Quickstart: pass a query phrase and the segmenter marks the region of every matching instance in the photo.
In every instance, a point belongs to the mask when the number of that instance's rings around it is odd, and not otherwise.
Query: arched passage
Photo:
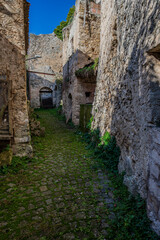
[[[46,87],[44,87],[40,89],[40,107],[43,108],[53,108],[53,98],[52,94],[53,96],[53,92],[50,88]]]

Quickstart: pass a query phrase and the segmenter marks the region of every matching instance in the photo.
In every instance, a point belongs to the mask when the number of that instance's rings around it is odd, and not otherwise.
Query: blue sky
[[[65,21],[69,10],[74,4],[75,6],[75,0],[28,0],[28,3],[29,1],[31,5],[30,8],[30,33],[39,34],[45,34],[52,33],[55,27],[63,20]]]

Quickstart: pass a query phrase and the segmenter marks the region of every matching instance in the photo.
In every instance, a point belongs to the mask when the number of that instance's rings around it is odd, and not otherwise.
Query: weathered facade
[[[45,34],[38,35],[30,34],[30,39],[27,64],[28,68],[28,88],[29,96],[31,107],[35,108],[44,107],[44,108],[59,107],[62,96],[61,92],[62,90],[60,80],[62,81],[62,41],[56,37],[54,33],[52,34]]]
[[[160,0],[139,0],[132,1],[122,0],[118,1],[112,0],[101,0],[101,32],[100,55],[96,90],[93,111],[93,127],[100,129],[102,135],[107,131],[116,136],[117,142],[121,150],[121,155],[119,165],[119,172],[125,171],[124,181],[133,194],[139,192],[143,198],[147,198],[147,204],[148,214],[153,223],[153,228],[160,235],[160,127],[160,32]]]
[[[14,154],[20,156],[32,156],[32,148],[30,144],[29,124],[27,108],[26,83],[25,58],[26,51],[28,42],[28,22],[29,4],[24,0],[15,0],[9,1],[1,0],[0,5],[0,145],[11,144]]]
[[[80,104],[88,104],[93,102],[94,94],[96,83],[94,76],[93,75],[93,79],[83,78],[76,76],[76,71],[80,69],[93,62],[99,55],[100,29],[100,4],[93,1],[76,0],[76,2],[74,18],[71,24],[63,29],[63,111],[65,114],[67,121],[71,118],[75,125],[79,125],[80,111]]]

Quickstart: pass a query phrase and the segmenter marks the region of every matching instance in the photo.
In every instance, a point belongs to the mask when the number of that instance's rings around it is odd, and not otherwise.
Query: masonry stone
[[[44,107],[58,107],[60,104],[62,96],[61,92],[62,90],[61,86],[62,78],[62,41],[56,37],[54,33],[50,34],[39,34],[41,35],[30,34],[30,39],[28,53],[28,59],[27,63],[28,71],[28,86],[29,96],[31,107],[35,108]],[[51,103],[44,106],[43,102],[46,103],[48,98]]]
[[[8,1],[2,0],[0,4],[0,71],[0,110],[1,114],[0,127],[0,144],[4,145],[4,143],[12,145],[13,152],[15,155],[22,156],[32,156],[32,148],[30,144],[29,122],[28,117],[27,107],[26,84],[25,57],[26,52],[28,44],[28,23],[29,5],[26,1],[20,0],[16,0]]]
[[[128,186],[130,191],[134,194],[138,193],[147,200],[148,207],[148,214],[153,223],[153,227],[158,234],[160,234],[160,221],[158,214],[160,204],[159,200],[159,177],[160,171],[159,167],[160,157],[159,147],[160,133],[159,129],[160,117],[160,63],[159,59],[160,53],[160,20],[159,15],[160,3],[158,0],[144,1],[111,0],[101,0],[101,21],[100,54],[97,81],[92,113],[94,118],[92,128],[99,128],[102,136],[107,131],[114,135],[121,150],[121,155],[119,163],[119,172],[125,172],[124,183]]]
[[[81,77],[76,75],[76,71],[85,67],[94,62],[94,61],[99,55],[100,31],[100,4],[96,4],[94,1],[90,2],[90,1],[77,0],[76,2],[74,18],[71,24],[63,29],[63,95],[63,111],[66,117],[67,121],[71,119],[75,125],[79,125],[80,115],[80,109],[82,104],[92,104],[93,102],[96,83],[96,79],[94,75],[90,78],[87,76]]]

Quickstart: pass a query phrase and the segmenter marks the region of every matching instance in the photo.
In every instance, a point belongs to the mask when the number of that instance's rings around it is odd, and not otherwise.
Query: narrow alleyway
[[[0,240],[7,240],[33,239],[43,240],[66,239],[70,240],[75,239],[84,239],[88,240],[99,239],[106,239],[107,229],[107,224],[106,220],[107,214],[107,208],[113,204],[113,200],[105,191],[108,187],[108,179],[100,170],[97,172],[92,169],[92,161],[88,155],[89,151],[85,149],[85,144],[80,141],[78,136],[74,133],[73,129],[68,128],[64,123],[56,118],[54,110],[40,110],[38,112],[42,125],[46,127],[46,133],[45,137],[35,137],[34,142],[35,160],[29,163],[29,167],[21,170],[17,173],[11,173],[0,176],[0,186],[1,184],[0,197],[1,200],[0,205]]]

